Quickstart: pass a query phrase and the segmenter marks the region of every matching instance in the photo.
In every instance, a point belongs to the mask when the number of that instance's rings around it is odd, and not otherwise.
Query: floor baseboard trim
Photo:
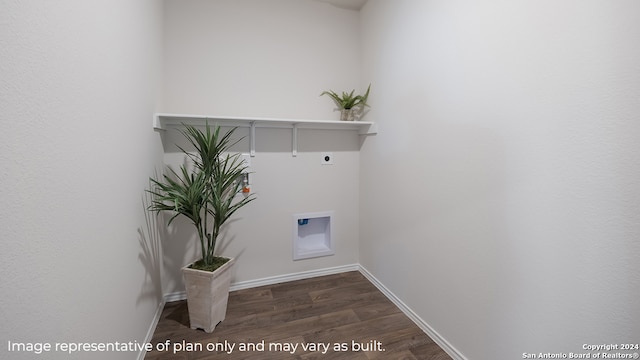
[[[230,285],[230,291],[234,291],[275,284],[323,276],[336,274],[351,271],[359,271],[361,265],[357,264],[348,264],[334,267],[300,272],[280,275],[245,281],[235,282]],[[179,292],[165,294],[164,299],[165,303],[182,300],[186,299],[186,291],[181,291]]]
[[[166,294],[164,295],[164,299],[165,303],[173,302],[176,301],[185,300],[186,298],[186,291],[179,291],[181,292],[177,292]]]
[[[147,333],[145,339],[144,343],[151,343],[154,334],[164,308],[166,302],[163,298],[159,303],[151,323]],[[138,355],[137,360],[143,360],[146,355],[146,349],[142,349]]]
[[[359,265],[359,271],[364,276],[372,283],[409,318],[454,360],[468,360],[460,352],[447,341],[425,321],[419,316],[383,284],[372,274],[365,268],[361,265]]]
[[[234,291],[275,284],[335,274],[352,271],[358,271],[364,276],[404,313],[409,318],[454,360],[468,360],[463,355],[391,291],[363,266],[359,264],[351,264],[327,268],[300,272],[274,276],[251,280],[232,283],[230,287],[230,291]],[[153,322],[147,335],[147,341],[150,342],[162,312],[164,305],[169,302],[177,301],[186,299],[186,291],[172,293],[166,294],[158,309]],[[145,357],[143,352],[137,359],[141,360]]]
[[[360,265],[358,264],[348,264],[350,265],[345,265],[333,267],[287,274],[274,276],[258,279],[239,282],[231,284],[230,291],[234,291],[268,285],[312,278],[322,276],[331,275],[351,271],[359,271]]]

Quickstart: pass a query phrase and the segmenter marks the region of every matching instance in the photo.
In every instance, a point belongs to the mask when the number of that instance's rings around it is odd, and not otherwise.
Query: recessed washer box
[[[302,213],[293,215],[293,260],[298,260],[333,255],[334,253],[332,242],[332,225],[333,211],[325,211],[327,212]]]

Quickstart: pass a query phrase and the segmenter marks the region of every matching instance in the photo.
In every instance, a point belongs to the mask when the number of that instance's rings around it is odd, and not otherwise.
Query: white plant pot
[[[231,258],[228,262],[213,272],[192,269],[187,266],[182,268],[187,294],[187,302],[191,328],[196,329],[201,328],[207,333],[211,333],[219,323],[225,319],[228,299],[231,275],[231,269],[236,259]]]
[[[352,109],[342,109],[341,112],[341,118],[339,118],[343,121],[354,121],[355,115],[353,107]]]

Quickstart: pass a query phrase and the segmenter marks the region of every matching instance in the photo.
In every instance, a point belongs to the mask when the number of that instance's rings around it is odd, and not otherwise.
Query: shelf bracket
[[[297,156],[297,150],[298,146],[297,141],[298,128],[298,124],[293,123],[292,140],[292,156],[295,157]]]
[[[254,120],[250,124],[250,155],[251,157],[255,157],[255,129],[256,125]]]

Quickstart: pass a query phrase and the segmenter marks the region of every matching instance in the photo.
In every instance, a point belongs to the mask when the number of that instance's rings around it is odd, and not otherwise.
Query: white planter
[[[353,107],[352,109],[342,109],[341,112],[341,116],[340,120],[345,121],[354,121],[355,119],[355,115]]]
[[[231,268],[235,261],[232,257],[228,262],[213,272],[192,269],[187,266],[182,268],[183,275],[185,282],[190,323],[190,327],[194,329],[202,328],[205,332],[210,333],[214,330],[218,323],[225,319],[227,306],[231,275]]]

